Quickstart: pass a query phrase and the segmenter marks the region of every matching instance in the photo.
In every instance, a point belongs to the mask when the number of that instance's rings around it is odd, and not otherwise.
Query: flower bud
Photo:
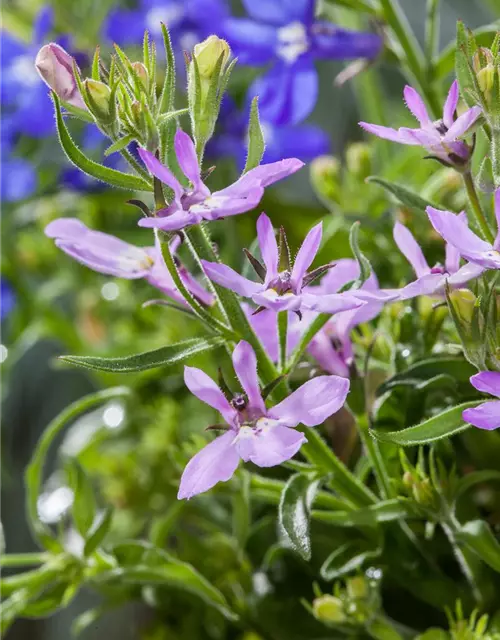
[[[36,56],[35,65],[38,72],[43,80],[57,95],[61,100],[69,104],[82,109],[87,109],[78,88],[74,74],[73,65],[75,59],[56,43],[51,43],[42,47]]]
[[[227,42],[215,35],[211,35],[201,43],[195,45],[193,55],[196,60],[201,78],[211,78],[216,68],[220,56],[223,55],[221,70],[224,70],[226,64],[230,54],[230,48]]]
[[[340,599],[330,595],[324,595],[313,600],[313,610],[316,618],[324,622],[337,623],[345,622],[346,618],[342,601]]]
[[[88,78],[83,83],[88,94],[90,104],[95,106],[99,111],[99,115],[109,114],[111,91],[109,87],[102,82]]]
[[[347,170],[354,176],[361,181],[368,177],[372,172],[372,149],[368,144],[359,142],[349,145],[346,151],[346,162]]]
[[[457,318],[467,326],[471,323],[476,302],[476,297],[473,292],[467,289],[457,289],[449,293],[449,300],[451,305],[452,303]]]
[[[132,67],[140,80],[144,88],[147,90],[149,86],[149,75],[147,70],[144,64],[140,62],[132,62]]]
[[[334,202],[338,201],[340,190],[340,175],[341,169],[339,160],[332,156],[324,155],[318,157],[312,161],[310,171],[311,179],[313,187],[316,193],[321,200],[325,200],[329,202]]]
[[[363,599],[367,597],[368,593],[368,585],[366,579],[362,576],[357,576],[346,580],[346,585],[347,593],[351,598],[356,599]]]

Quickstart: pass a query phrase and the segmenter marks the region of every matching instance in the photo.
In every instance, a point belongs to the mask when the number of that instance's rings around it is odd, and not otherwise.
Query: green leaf
[[[97,549],[105,538],[111,526],[113,514],[113,509],[109,506],[103,513],[102,515],[95,520],[93,526],[88,533],[84,548],[84,555],[87,556],[91,555],[95,549]]]
[[[360,540],[356,540],[348,542],[334,550],[327,558],[321,567],[320,574],[324,580],[329,581],[334,580],[361,567],[366,560],[375,557],[380,553],[379,549],[375,548],[366,541]]]
[[[404,205],[412,209],[425,212],[427,206],[437,207],[438,205],[421,197],[409,189],[401,185],[376,176],[371,176],[366,178],[366,182],[376,184],[382,187],[393,195]]]
[[[252,522],[251,509],[250,478],[250,473],[244,469],[239,469],[238,476],[240,483],[239,491],[234,494],[232,502],[232,516],[234,536],[242,549],[244,549],[250,530]]]
[[[117,140],[104,151],[104,155],[107,157],[115,152],[119,152],[126,148],[134,139],[133,135],[130,134],[124,137]]]
[[[482,560],[496,571],[500,573],[500,544],[493,534],[487,523],[482,520],[476,520],[466,523],[456,535],[458,540],[463,542],[479,556]]]
[[[471,364],[462,358],[441,356],[423,360],[412,365],[402,372],[385,381],[377,390],[377,395],[381,395],[390,389],[402,383],[408,381],[412,384],[428,380],[437,376],[446,375],[451,377],[460,382],[467,382],[477,370]]]
[[[351,10],[377,16],[377,10],[370,4],[364,0],[320,0],[318,10],[322,16],[323,12],[323,5],[331,5],[344,7]]]
[[[72,509],[72,514],[75,527],[80,534],[84,538],[94,522],[96,506],[94,492],[91,484],[84,470],[76,459],[69,459],[66,463],[69,485],[72,490],[74,495]]]
[[[360,250],[358,237],[359,233],[360,223],[358,220],[351,227],[349,235],[349,241],[351,249],[360,269],[359,277],[353,288],[359,288],[369,277],[372,271],[371,265],[369,261]]]
[[[372,430],[371,434],[379,440],[384,442],[388,442],[402,446],[412,446],[422,444],[427,444],[456,434],[468,429],[471,425],[462,419],[462,413],[465,409],[476,406],[483,401],[476,401],[474,402],[467,402],[451,408],[417,425],[399,431],[387,432]]]
[[[52,93],[55,108],[56,122],[60,143],[68,158],[75,166],[90,176],[114,186],[128,190],[153,191],[152,184],[138,176],[121,172],[102,165],[91,160],[76,146],[71,137],[64,121],[62,114],[59,100],[55,93]]]
[[[53,441],[65,426],[82,413],[113,398],[127,396],[131,394],[130,390],[124,387],[117,387],[87,395],[76,401],[60,413],[47,427],[39,440],[25,474],[26,498],[26,505],[28,521],[34,537],[42,546],[53,551],[62,551],[62,545],[53,538],[51,530],[39,518],[37,506],[42,479],[43,468],[48,451]]]
[[[414,503],[409,500],[401,498],[396,498],[377,503],[375,505],[352,511],[322,511],[316,510],[312,511],[312,515],[313,519],[337,526],[354,527],[376,526],[379,522],[386,522],[398,520],[408,517],[417,517],[419,513]]]
[[[258,101],[258,95],[252,99],[248,130],[248,148],[246,161],[243,174],[260,165],[265,149],[265,142],[259,118]]]
[[[309,560],[311,556],[310,529],[310,509],[318,488],[319,480],[312,475],[299,473],[290,478],[285,486],[280,499],[278,514],[278,521],[282,537],[304,560]]]
[[[480,89],[477,79],[471,64],[471,58],[477,45],[462,21],[457,21],[457,43],[455,55],[455,72],[459,86],[461,95],[469,107],[479,104],[484,107],[483,95]]]
[[[455,501],[471,488],[478,484],[486,483],[492,481],[500,481],[500,471],[490,470],[480,470],[471,472],[460,478],[456,486],[454,497]]]
[[[185,361],[197,354],[212,350],[224,344],[224,339],[220,337],[198,339],[194,338],[160,348],[152,351],[130,356],[113,358],[109,358],[89,356],[60,356],[60,359],[71,364],[95,370],[106,371],[118,373],[126,373],[166,366],[171,366]]]

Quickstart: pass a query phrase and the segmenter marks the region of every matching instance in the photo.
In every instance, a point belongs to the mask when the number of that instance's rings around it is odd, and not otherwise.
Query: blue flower
[[[278,126],[261,118],[261,125],[266,145],[263,159],[264,163],[276,162],[288,157],[296,157],[305,163],[321,155],[328,153],[330,146],[329,139],[326,133],[318,126],[310,124]],[[249,112],[249,106],[240,112],[234,102],[228,95],[224,97],[217,126],[216,135],[209,144],[207,152],[212,157],[233,157],[241,170],[244,166],[247,150],[247,132]]]
[[[348,31],[324,21],[315,21],[314,16],[314,0],[242,0],[250,18],[230,18],[225,21],[222,35],[227,38],[241,64],[258,66],[271,63],[271,68],[262,76],[257,79],[250,90],[251,95],[260,95],[261,113],[266,120],[279,124],[296,124],[309,115],[316,103],[318,91],[318,79],[314,64],[314,59],[333,59],[340,60],[376,57],[382,46],[382,39],[377,34]]]
[[[162,42],[161,22],[169,28],[174,47],[181,50],[191,50],[195,44],[216,31],[227,15],[226,0],[139,0],[137,9],[116,9],[110,13],[105,26],[105,36],[112,41],[124,46],[141,43],[146,29],[157,42]]]
[[[12,118],[4,115],[1,132],[1,169],[0,176],[1,180],[0,193],[2,202],[15,202],[29,197],[36,191],[38,179],[37,172],[31,163],[24,158],[15,157],[13,153],[16,135],[12,123]]]
[[[3,321],[10,314],[13,309],[15,305],[16,299],[14,291],[8,281],[3,277],[1,277],[0,282],[0,320]]]

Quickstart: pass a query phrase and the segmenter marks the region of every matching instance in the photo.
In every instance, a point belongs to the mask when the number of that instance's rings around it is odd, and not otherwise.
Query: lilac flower
[[[467,260],[475,265],[488,269],[500,269],[500,188],[495,191],[495,214],[499,231],[493,244],[482,239],[469,229],[462,214],[456,215],[452,212],[439,210],[432,207],[427,207],[426,211],[435,230]]]
[[[430,118],[422,98],[415,89],[407,85],[404,90],[404,96],[407,106],[411,112],[420,123],[420,128],[414,129],[403,127],[396,129],[363,122],[359,123],[365,130],[382,138],[408,145],[423,146],[430,154],[448,165],[463,165],[468,163],[471,153],[471,148],[460,139],[468,134],[472,126],[481,115],[482,109],[478,106],[473,107],[455,119],[455,114],[459,96],[458,82],[454,81],[450,89],[444,107],[442,119],[433,122]]]
[[[487,430],[493,430],[500,427],[500,400],[492,400],[484,403],[476,407],[467,409],[463,411],[462,416],[464,420],[479,428]],[[470,379],[471,384],[479,391],[500,398],[500,373],[485,371],[474,375]]]
[[[184,188],[169,169],[162,165],[154,155],[144,149],[139,149],[139,153],[150,173],[170,187],[174,193],[174,199],[168,207],[156,212],[157,216],[140,219],[139,226],[157,228],[166,231],[173,231],[201,222],[202,220],[211,221],[246,212],[257,206],[263,196],[264,188],[294,173],[303,166],[302,162],[293,158],[274,163],[261,165],[249,171],[228,187],[212,194],[201,178],[201,168],[198,162],[194,145],[190,137],[179,129],[174,140],[175,149],[180,168],[191,183],[189,188]]]
[[[231,18],[225,21],[222,34],[229,42],[240,62],[249,65],[273,65],[266,73],[255,81],[250,90],[250,95],[260,95],[260,108],[263,119],[278,124],[296,124],[309,115],[316,103],[318,91],[318,78],[314,65],[314,59],[335,59],[374,58],[382,49],[382,39],[374,33],[358,33],[339,28],[327,22],[314,20],[315,0],[273,0],[243,0],[250,18]]]
[[[320,271],[307,272],[315,257],[320,245],[322,234],[322,223],[317,225],[309,232],[297,254],[292,268],[288,254],[286,238],[282,244],[286,257],[286,267],[283,271],[279,270],[281,258],[271,221],[265,214],[261,214],[257,222],[257,234],[264,265],[257,266],[257,272],[262,281],[258,283],[245,278],[226,265],[202,261],[204,271],[210,279],[222,286],[230,289],[242,296],[251,299],[260,307],[281,311],[294,311],[300,314],[303,309],[334,313],[360,307],[364,302],[350,294],[334,294],[319,296],[308,292],[307,285],[320,274],[332,266],[320,267]],[[251,264],[256,265],[254,257]]]
[[[482,274],[483,268],[475,264],[468,263],[460,268],[460,252],[451,244],[446,242],[445,253],[445,266],[438,264],[430,268],[420,247],[409,229],[397,221],[394,228],[394,239],[398,247],[415,271],[417,279],[400,290],[399,291],[398,300],[406,300],[421,295],[439,295],[443,294],[447,282],[451,288],[460,287],[470,280]],[[457,217],[468,230],[466,217],[463,212]]]
[[[261,113],[260,122],[265,142],[265,149],[262,161],[266,163],[275,162],[288,157],[295,157],[304,162],[311,160],[330,151],[330,142],[327,134],[319,126],[312,124],[288,125],[278,126],[263,118]],[[210,157],[223,158],[230,156],[234,158],[238,167],[243,170],[247,153],[247,133],[249,104],[243,111],[239,111],[229,96],[225,96],[222,103],[220,115],[217,124],[216,134],[207,147],[207,153]]]
[[[155,247],[140,248],[125,242],[111,235],[97,231],[89,230],[79,219],[69,218],[60,218],[50,223],[45,230],[47,236],[55,239],[55,244],[67,254],[82,264],[100,273],[127,279],[146,279],[149,283],[177,301],[184,303],[184,299],[178,291],[163,260],[158,242]],[[212,305],[213,299],[185,269],[179,265],[180,276],[188,289],[203,303]],[[176,237],[171,243],[171,250],[175,251],[181,241]]]
[[[303,433],[293,430],[301,423],[309,427],[317,426],[343,406],[349,390],[349,380],[335,376],[321,376],[308,381],[280,403],[271,408],[267,409],[259,387],[255,354],[248,342],[240,341],[234,350],[232,359],[234,368],[244,392],[229,400],[213,380],[201,370],[185,366],[184,380],[190,391],[202,401],[220,412],[226,424],[221,426],[225,432],[207,445],[190,460],[183,473],[178,494],[179,499],[189,498],[209,490],[217,483],[229,480],[235,472],[240,460],[253,463],[261,467],[275,466],[293,457],[307,440]]]
[[[145,29],[158,42],[162,42],[161,22],[168,27],[175,49],[191,51],[195,44],[203,40],[215,31],[227,15],[227,9],[225,0],[139,0],[135,9],[118,8],[111,11],[105,26],[105,32],[108,39],[121,45],[130,45],[142,43]]]

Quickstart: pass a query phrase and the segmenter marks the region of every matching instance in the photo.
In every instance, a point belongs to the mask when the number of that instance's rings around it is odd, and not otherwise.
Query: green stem
[[[407,19],[399,4],[398,0],[380,0],[380,5],[386,21],[391,28],[405,54],[406,60],[403,61],[424,95],[435,119],[440,118],[441,106],[438,97],[429,85],[426,75],[424,72],[425,64],[423,53]]]
[[[377,483],[381,496],[385,499],[396,497],[393,490],[390,480],[390,476],[386,468],[385,464],[378,442],[370,435],[369,430],[368,421],[365,416],[358,418],[358,424],[360,436],[367,454],[371,462]]]
[[[425,44],[424,48],[425,54],[425,58],[427,62],[427,73],[428,81],[431,82],[434,72],[435,57],[439,51],[439,38],[440,16],[439,10],[440,4],[440,0],[427,0],[425,38]]]
[[[272,504],[279,504],[280,498],[286,483],[282,481],[263,477],[255,474],[251,474],[250,481],[250,485],[252,492],[252,497],[258,500]],[[332,494],[325,491],[318,491],[314,500],[314,506],[329,510],[344,511],[350,507],[343,501],[338,499]]]
[[[52,556],[51,554],[43,552],[37,552],[33,553],[9,554],[0,557],[0,567],[21,567],[34,566],[46,563]]]
[[[283,311],[278,313],[278,322],[279,344],[279,372],[282,373],[284,372],[286,367],[287,351],[287,343],[288,321],[288,311]]]
[[[483,212],[475,187],[472,175],[470,171],[468,171],[462,174],[463,179],[475,221],[480,229],[484,239],[493,244],[495,239],[494,235],[490,228]]]
[[[291,373],[295,368],[299,362],[302,355],[313,338],[328,321],[331,317],[332,314],[320,313],[312,323],[308,326],[299,343],[293,352],[287,365],[286,370],[287,373]]]

